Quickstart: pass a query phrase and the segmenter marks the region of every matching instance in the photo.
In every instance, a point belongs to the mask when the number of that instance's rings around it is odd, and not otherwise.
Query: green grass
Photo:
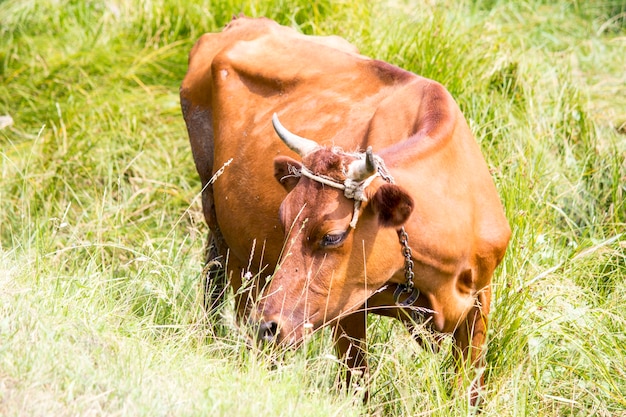
[[[234,14],[265,15],[309,34],[339,34],[357,45],[364,54],[388,61],[443,83],[455,95],[482,147],[514,232],[507,256],[495,276],[488,358],[486,416],[626,416],[626,71],[626,3],[617,0],[561,1],[442,0],[437,2],[257,1],[253,2],[156,0],[152,1],[0,0],[0,116],[11,115],[14,125],[0,129],[0,416],[153,415],[459,416],[471,411],[451,387],[455,377],[448,348],[434,354],[418,347],[397,323],[377,318],[370,321],[371,402],[363,407],[358,388],[349,394],[335,388],[343,369],[336,361],[328,330],[313,338],[303,350],[276,355],[248,348],[245,333],[234,322],[232,310],[224,311],[225,332],[215,335],[203,314],[199,283],[206,235],[199,200],[199,187],[178,102],[178,88],[185,73],[189,49],[202,33],[219,30]]]

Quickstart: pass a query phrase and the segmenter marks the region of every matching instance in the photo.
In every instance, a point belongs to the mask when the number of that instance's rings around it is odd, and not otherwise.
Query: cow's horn
[[[374,157],[371,146],[367,148],[364,160],[358,160],[354,161],[350,164],[347,176],[353,180],[359,181],[369,177],[373,175],[377,172],[378,167],[378,163]]]
[[[273,126],[276,132],[283,142],[291,149],[302,157],[303,157],[320,147],[317,143],[309,139],[304,138],[290,132],[281,124],[276,113],[274,113],[272,119]]]

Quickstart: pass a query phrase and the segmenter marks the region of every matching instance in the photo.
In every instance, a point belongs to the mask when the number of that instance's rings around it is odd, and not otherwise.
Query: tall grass
[[[366,53],[444,83],[457,99],[484,152],[514,232],[508,254],[496,274],[489,340],[485,415],[503,416],[626,415],[626,185],[625,5],[623,1],[519,1],[345,2],[284,0],[276,2],[145,0],[140,1],[6,0],[0,3],[0,117],[9,114],[15,122],[0,132],[0,415],[386,415],[458,416],[472,411],[452,387],[455,376],[449,349],[434,353],[417,346],[398,324],[378,317],[370,320],[371,400],[363,406],[359,387],[348,393],[336,389],[343,366],[337,362],[327,330],[321,332],[300,351],[275,354],[251,349],[228,308],[224,311],[225,333],[214,335],[203,314],[200,280],[206,231],[199,202],[199,185],[178,104],[178,87],[186,69],[188,51],[201,33],[219,30],[235,14],[264,15],[309,34],[341,34]]]

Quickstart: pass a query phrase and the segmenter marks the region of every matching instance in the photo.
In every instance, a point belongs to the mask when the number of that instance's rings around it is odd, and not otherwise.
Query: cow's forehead
[[[323,147],[307,156],[303,160],[304,166],[310,171],[318,175],[324,175],[340,182],[342,182],[346,179],[345,172],[345,166],[352,162],[355,158],[335,148],[327,148]]]

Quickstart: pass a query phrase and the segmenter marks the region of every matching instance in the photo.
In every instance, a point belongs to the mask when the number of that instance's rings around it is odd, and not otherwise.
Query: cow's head
[[[285,237],[283,253],[278,267],[263,294],[257,310],[261,323],[259,336],[265,340],[292,344],[300,342],[306,329],[315,329],[361,307],[370,295],[387,283],[393,274],[402,270],[403,262],[397,231],[407,220],[413,210],[413,200],[406,191],[380,177],[378,159],[369,151],[365,154],[352,154],[320,146],[315,142],[295,135],[286,130],[274,115],[273,123],[278,135],[288,146],[302,157],[301,162],[282,155],[274,160],[276,180],[289,192],[280,207],[279,214]]]

